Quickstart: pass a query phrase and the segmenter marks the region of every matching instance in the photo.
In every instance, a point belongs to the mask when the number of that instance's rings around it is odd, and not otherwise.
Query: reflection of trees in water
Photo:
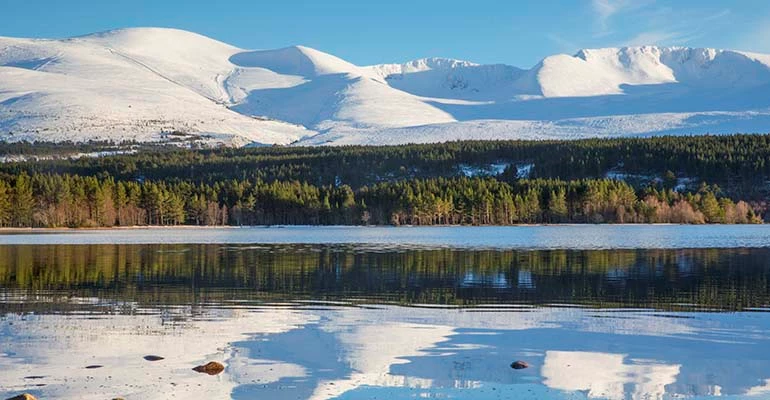
[[[14,290],[43,291],[162,304],[193,303],[206,300],[287,298],[296,297],[322,299],[358,299],[368,302],[377,301],[466,305],[491,302],[512,303],[573,303],[603,306],[644,306],[675,308],[683,303],[730,309],[761,306],[769,304],[768,271],[770,267],[770,249],[616,250],[579,250],[521,251],[438,249],[364,249],[353,246],[298,246],[148,245],[27,245],[21,246],[0,246],[0,286]]]

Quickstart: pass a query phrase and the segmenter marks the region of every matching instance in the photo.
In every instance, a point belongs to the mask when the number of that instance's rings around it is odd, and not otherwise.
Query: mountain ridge
[[[770,117],[770,96],[763,94],[770,86],[770,55],[706,48],[642,46],[580,50],[572,55],[560,54],[548,56],[528,70],[504,64],[482,64],[450,58],[430,57],[400,63],[359,66],[333,55],[301,45],[271,50],[246,50],[192,32],[167,28],[125,28],[64,39],[29,39],[0,37],[0,140],[166,140],[170,131],[208,143],[243,144],[389,144],[467,139],[565,138],[694,133],[731,133],[749,130],[766,131]]]

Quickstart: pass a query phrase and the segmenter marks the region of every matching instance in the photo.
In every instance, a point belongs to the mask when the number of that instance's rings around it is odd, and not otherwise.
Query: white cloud
[[[722,10],[717,12],[711,15],[707,16],[702,19],[703,22],[708,22],[716,20],[729,16],[732,12],[730,9],[724,9]]]
[[[625,38],[614,40],[613,46],[670,45],[684,45],[707,34],[718,26],[717,21],[724,21],[732,15],[731,9],[684,11],[664,6],[655,6],[654,1],[643,1],[631,3],[621,0],[592,0],[597,20],[604,32],[594,36],[599,37],[612,35],[618,37],[619,33],[609,31],[608,27],[612,18],[617,17],[622,13],[628,14],[633,13],[633,18],[627,18],[622,34]]]
[[[599,29],[594,36],[605,36],[611,33],[609,26],[612,18],[619,14],[641,9],[646,7],[654,3],[654,0],[592,0],[592,6]]]
[[[592,6],[595,13],[600,33],[602,34],[606,34],[608,30],[608,21],[624,7],[627,2],[624,0],[592,0]]]
[[[627,1],[621,0],[592,0],[592,5],[600,21],[600,22],[604,23],[621,9],[622,9],[626,2]]]
[[[747,34],[742,36],[735,44],[735,47],[739,49],[749,51],[770,53],[770,19],[764,19],[758,23],[755,28],[750,30]]]
[[[650,31],[638,33],[633,37],[622,43],[625,47],[626,46],[664,45],[671,43],[683,44],[690,41],[691,37],[678,31],[662,31]]]
[[[581,48],[580,46],[573,42],[557,34],[550,33],[546,35],[548,39],[558,45],[559,49],[558,51],[566,53],[572,53]]]

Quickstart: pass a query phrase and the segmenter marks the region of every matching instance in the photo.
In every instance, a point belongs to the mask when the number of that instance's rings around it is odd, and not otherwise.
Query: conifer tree
[[[12,213],[14,225],[18,227],[28,227],[33,226],[33,215],[35,200],[33,193],[32,185],[30,177],[26,172],[22,172],[15,180]]]

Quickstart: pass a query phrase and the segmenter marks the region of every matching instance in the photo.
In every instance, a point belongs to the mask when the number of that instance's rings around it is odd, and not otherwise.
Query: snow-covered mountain
[[[484,65],[452,59],[428,58],[400,64],[358,66],[326,53],[300,46],[264,51],[243,50],[191,32],[156,28],[132,28],[61,40],[0,38],[0,140],[154,140],[196,138],[210,143],[249,144],[385,144],[465,139],[560,138],[697,133],[770,132],[770,55],[711,49],[641,47],[582,50],[574,55],[553,55],[527,70],[505,65]]]

